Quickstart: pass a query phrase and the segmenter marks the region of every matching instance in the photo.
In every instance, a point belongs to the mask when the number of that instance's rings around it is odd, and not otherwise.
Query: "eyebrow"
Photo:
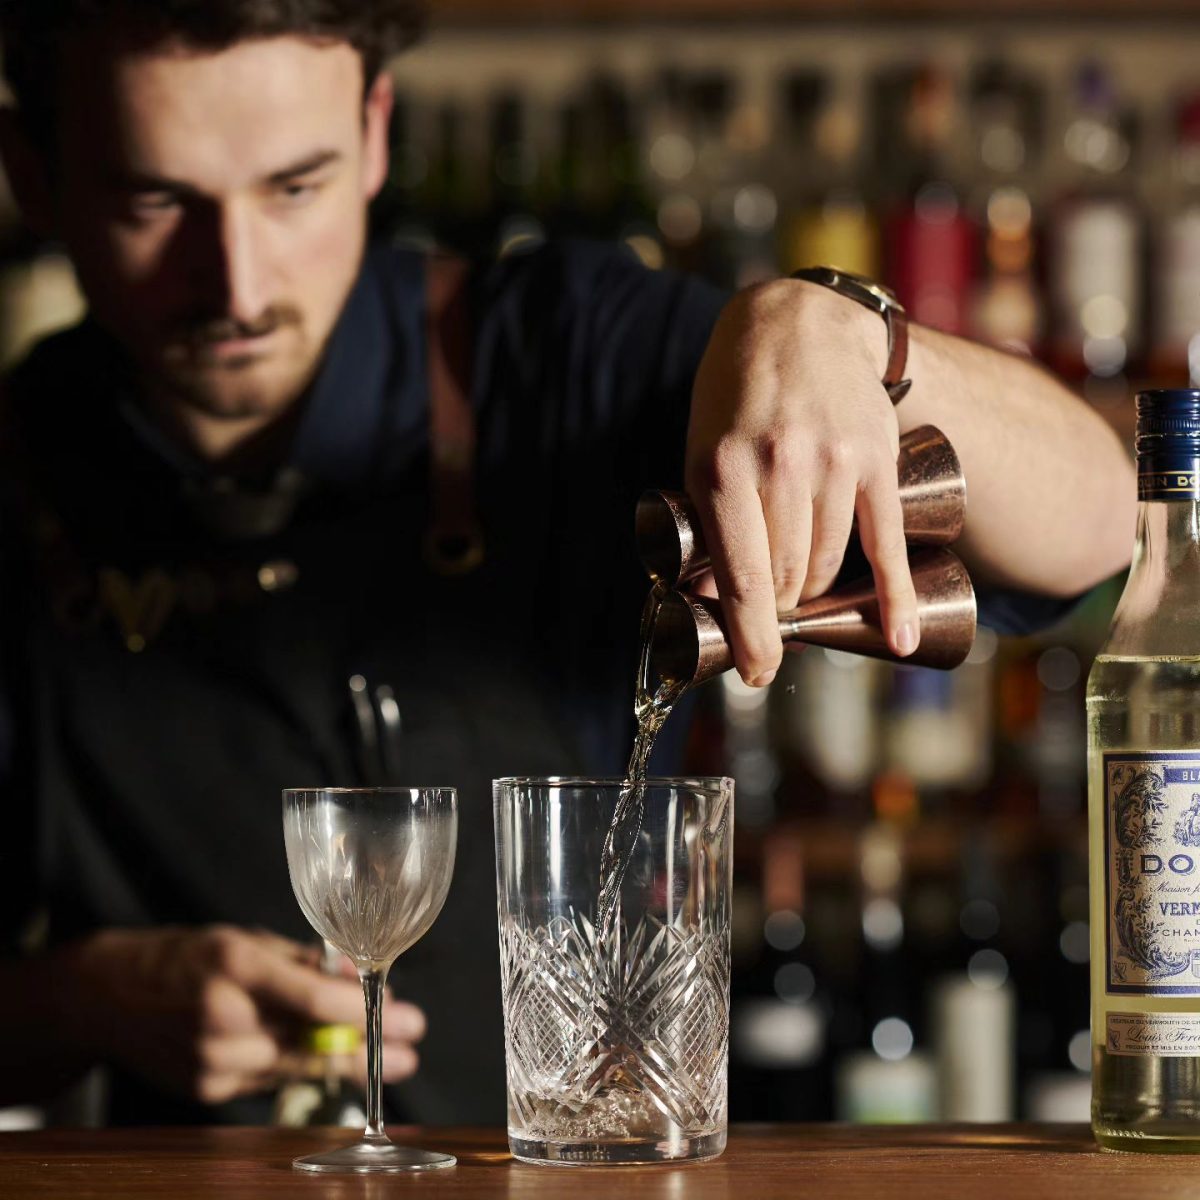
[[[118,173],[115,182],[120,189],[130,192],[168,192],[183,196],[197,197],[203,194],[193,185],[183,181],[140,171]],[[307,175],[342,159],[342,152],[334,149],[324,149],[312,153],[269,174],[263,182],[272,185],[279,185]]]
[[[343,157],[342,152],[334,149],[324,149],[313,153],[300,160],[273,173],[267,178],[267,182],[273,184],[284,183],[292,179],[306,175],[337,161]]]

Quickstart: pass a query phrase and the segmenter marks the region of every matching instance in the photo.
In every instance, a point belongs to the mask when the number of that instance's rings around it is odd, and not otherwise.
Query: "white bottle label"
[[[1061,331],[1072,340],[1122,338],[1129,347],[1137,344],[1141,326],[1141,257],[1140,230],[1135,210],[1123,200],[1096,197],[1078,201],[1068,209],[1057,228],[1055,294]]]
[[[1189,344],[1200,332],[1200,204],[1177,215],[1168,222],[1163,234],[1163,248],[1160,256],[1158,317],[1159,321],[1159,342],[1165,348],[1186,354]]]
[[[1105,787],[1106,927],[1106,991],[1115,995],[1200,996],[1200,752],[1105,752],[1103,762]]]
[[[1106,1047],[1109,1054],[1136,1056],[1151,1055],[1159,1057],[1200,1057],[1200,1014],[1110,1012],[1107,1018]]]

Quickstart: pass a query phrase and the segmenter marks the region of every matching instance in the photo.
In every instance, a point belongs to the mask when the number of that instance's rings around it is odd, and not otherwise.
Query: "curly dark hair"
[[[0,29],[5,74],[30,129],[43,137],[52,135],[56,112],[58,47],[68,34],[92,30],[118,30],[135,44],[150,46],[174,40],[200,49],[222,50],[244,39],[288,35],[347,42],[360,53],[368,87],[390,59],[418,39],[424,27],[426,11],[424,0],[0,0]]]

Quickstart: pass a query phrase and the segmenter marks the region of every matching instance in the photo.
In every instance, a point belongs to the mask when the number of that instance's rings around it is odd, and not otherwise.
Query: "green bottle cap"
[[[356,1053],[362,1042],[362,1034],[356,1026],[347,1024],[327,1024],[311,1027],[305,1034],[303,1040],[303,1048],[313,1053],[330,1056]]]

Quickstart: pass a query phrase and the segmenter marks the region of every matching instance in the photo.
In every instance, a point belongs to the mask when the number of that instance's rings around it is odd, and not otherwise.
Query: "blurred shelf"
[[[1082,813],[1057,819],[1015,814],[972,818],[937,815],[922,818],[901,829],[905,871],[915,876],[952,873],[961,866],[963,849],[969,839],[984,837],[999,862],[1021,864],[1046,851],[1073,850],[1086,859],[1088,834],[1086,816]],[[823,818],[784,820],[769,832],[739,830],[734,852],[739,867],[756,865],[761,861],[763,838],[792,838],[801,849],[804,879],[811,881],[833,881],[855,879],[859,870],[864,823]]]
[[[579,21],[714,20],[778,19],[941,18],[1135,18],[1139,20],[1162,16],[1200,18],[1198,0],[966,0],[434,0],[433,11],[436,21],[448,24],[501,23],[513,20],[566,24]]]

